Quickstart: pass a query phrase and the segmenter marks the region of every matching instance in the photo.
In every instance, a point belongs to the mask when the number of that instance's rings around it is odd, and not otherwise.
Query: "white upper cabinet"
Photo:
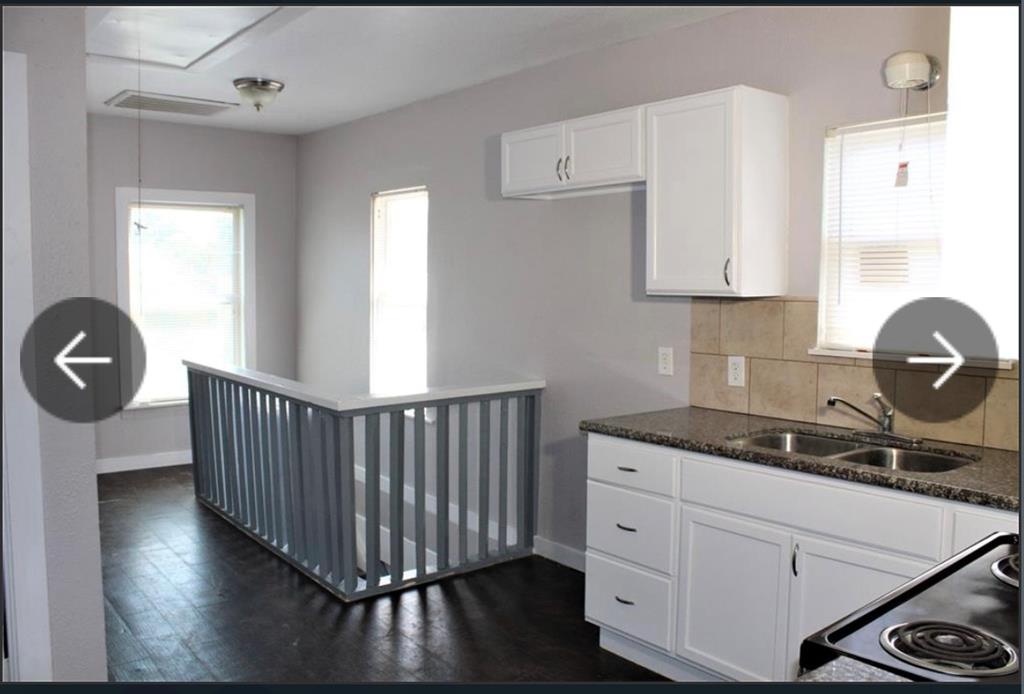
[[[614,184],[644,180],[643,108],[637,107],[572,120],[565,123],[565,158],[563,165],[566,187],[573,188]]]
[[[768,296],[785,294],[787,285],[788,189],[788,102],[784,96],[744,86],[733,87],[502,134],[502,195],[508,197],[549,199],[646,188],[646,292],[652,295]]]
[[[647,294],[660,295],[762,296],[786,293],[788,206],[788,105],[784,96],[745,87],[735,87],[649,105],[646,112],[647,164]]]
[[[635,107],[509,133],[502,134],[502,194],[507,197],[527,197],[550,198],[568,194],[576,195],[593,194],[625,189],[644,180],[643,107]]]
[[[502,155],[502,193],[506,196],[556,190],[564,184],[564,175],[561,170],[564,159],[564,125],[560,123],[503,134],[501,139]]]

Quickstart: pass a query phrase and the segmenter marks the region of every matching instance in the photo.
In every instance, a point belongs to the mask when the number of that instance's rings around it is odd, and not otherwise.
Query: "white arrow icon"
[[[67,365],[72,363],[85,364],[110,364],[112,361],[111,357],[72,357],[67,355],[86,337],[85,331],[81,331],[54,357],[54,362],[68,377],[80,389],[85,389],[87,384]]]
[[[961,353],[957,350],[944,338],[940,332],[936,331],[932,335],[951,356],[947,357],[935,357],[913,356],[906,359],[907,363],[920,364],[949,364],[950,366],[932,385],[933,389],[937,390],[964,364],[965,360]]]

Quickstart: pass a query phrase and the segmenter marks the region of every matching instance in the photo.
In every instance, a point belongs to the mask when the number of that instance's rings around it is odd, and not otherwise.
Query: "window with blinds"
[[[941,114],[831,130],[826,137],[824,163],[823,225],[818,332],[818,349],[869,351],[884,320],[901,305],[919,297],[939,295],[942,255],[945,154],[945,118]]]
[[[146,367],[144,379],[133,405],[150,405],[187,400],[187,380],[182,358],[204,363],[244,365],[244,323],[242,277],[242,207],[208,205],[131,203],[128,254],[128,289],[131,317],[142,334],[146,347]]]
[[[370,391],[375,394],[404,394],[425,390],[427,377],[427,265],[428,193],[425,187],[373,194],[372,201],[371,355],[370,364]]]

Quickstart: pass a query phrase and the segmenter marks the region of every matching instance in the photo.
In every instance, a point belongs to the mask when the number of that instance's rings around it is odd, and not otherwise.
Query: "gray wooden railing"
[[[353,600],[418,584],[531,554],[536,520],[541,381],[467,388],[441,388],[409,396],[337,398],[301,383],[246,369],[215,368],[186,361],[196,497],[208,507],[341,599]]]

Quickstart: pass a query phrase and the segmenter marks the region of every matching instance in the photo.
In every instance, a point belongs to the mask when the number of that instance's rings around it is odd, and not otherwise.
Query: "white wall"
[[[937,7],[753,8],[571,58],[300,138],[299,163],[299,378],[349,392],[366,390],[368,371],[369,200],[371,192],[423,184],[430,190],[429,370],[431,383],[463,383],[495,369],[545,378],[540,535],[578,548],[585,544],[585,442],[576,430],[579,419],[687,404],[690,303],[685,299],[654,299],[644,296],[644,199],[642,193],[553,201],[502,200],[499,191],[499,139],[501,132],[739,83],[789,94],[791,111],[791,200],[790,294],[816,295],[823,134],[828,126],[896,116],[897,95],[883,86],[879,72],[884,57],[901,49],[925,50],[945,62],[949,10]],[[675,347],[676,376],[656,376],[656,349],[660,345]],[[935,110],[944,106],[944,86],[931,95]]]
[[[290,378],[296,373],[296,234],[295,227],[297,139],[293,137],[151,121],[142,121],[142,178],[144,187],[246,193],[255,195],[256,240],[255,245],[256,276],[255,280],[257,369]],[[131,117],[88,116],[90,221],[95,296],[116,303],[115,224],[114,188],[137,185],[137,121]],[[162,452],[187,450],[190,446],[186,406],[127,411],[96,425],[96,456],[101,459],[144,456]]]
[[[27,54],[29,149],[33,283],[33,297],[26,296],[36,313],[64,298],[91,295],[90,249],[87,193],[85,76],[85,21],[83,7],[7,7],[3,9],[3,49]],[[50,649],[54,680],[107,680],[95,467],[95,432],[92,424],[71,424],[39,410],[42,499],[46,571],[36,579],[47,582],[50,617]],[[12,532],[18,532],[18,519],[12,519]],[[6,432],[12,438],[25,432]]]

